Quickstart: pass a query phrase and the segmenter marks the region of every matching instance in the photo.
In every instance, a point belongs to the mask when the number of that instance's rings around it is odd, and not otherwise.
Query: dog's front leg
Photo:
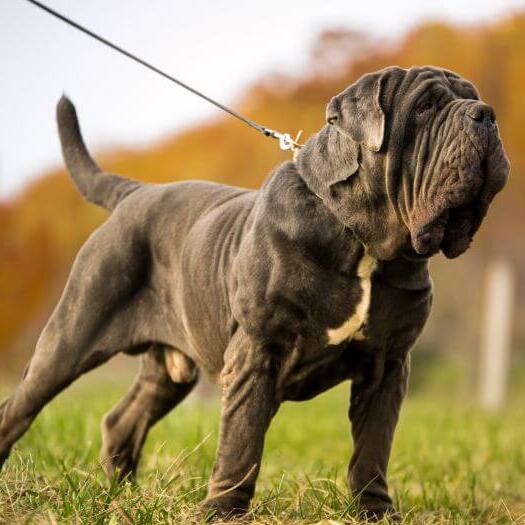
[[[238,330],[232,339],[225,354],[223,370],[221,374],[222,398],[221,425],[215,463],[209,484],[207,497],[201,507],[205,511],[214,511],[218,517],[224,517],[245,512],[254,493],[256,478],[258,474],[263,451],[264,437],[271,420],[278,407],[275,389],[276,379],[273,367],[271,353],[261,346],[254,345],[242,330]]]
[[[410,365],[409,354],[401,358],[386,362],[381,366],[382,376],[380,381],[371,379],[375,384],[374,388],[370,389],[367,381],[354,382],[352,386],[351,403],[349,414],[352,425],[352,433],[354,441],[354,451],[348,470],[348,479],[353,494],[358,497],[360,507],[369,518],[380,518],[386,513],[395,514],[391,499],[388,493],[386,474],[392,442],[401,404],[406,394]]]

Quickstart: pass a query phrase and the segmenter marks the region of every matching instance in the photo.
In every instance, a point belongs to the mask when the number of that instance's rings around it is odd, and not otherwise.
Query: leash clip
[[[289,133],[281,133],[274,130],[269,129],[265,129],[264,135],[280,140],[279,141],[280,150],[281,149],[285,151],[290,150],[294,153],[303,147],[303,144],[300,144],[299,141],[302,134],[302,129],[298,132],[294,140]]]

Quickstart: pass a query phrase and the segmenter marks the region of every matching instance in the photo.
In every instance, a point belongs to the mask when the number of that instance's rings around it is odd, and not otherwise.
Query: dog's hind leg
[[[102,423],[103,445],[100,456],[101,462],[110,481],[116,477],[120,480],[135,476],[142,448],[149,429],[184,399],[192,391],[198,380],[198,370],[192,361],[183,354],[174,349],[166,349],[160,345],[153,345],[151,349],[141,357],[141,368],[133,385],[129,392],[104,418]]]
[[[11,397],[0,406],[0,467],[6,459],[12,446],[23,434],[40,411],[50,400],[82,374],[103,363],[119,351],[154,341],[144,327],[151,324],[149,315],[157,315],[156,309],[150,297],[151,287],[147,286],[150,269],[149,254],[133,226],[125,224],[114,215],[93,234],[80,251],[75,261],[63,295],[38,340],[35,351],[22,380]]]

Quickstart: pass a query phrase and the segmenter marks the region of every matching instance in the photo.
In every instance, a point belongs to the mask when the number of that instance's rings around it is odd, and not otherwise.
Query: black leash
[[[294,141],[288,133],[281,133],[261,125],[215,100],[214,100],[183,82],[170,75],[142,59],[120,47],[65,16],[36,0],[26,0],[30,3],[38,7],[44,11],[80,31],[156,73],[207,101],[253,128],[268,137],[278,139],[281,149],[295,151],[303,147],[298,142],[301,133],[298,134]]]

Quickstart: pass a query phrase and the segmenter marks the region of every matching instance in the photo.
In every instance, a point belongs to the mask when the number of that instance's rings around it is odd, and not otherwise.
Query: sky
[[[435,19],[466,23],[490,21],[514,9],[525,8],[525,0],[371,0],[364,2],[349,0],[314,1],[310,0],[266,0],[262,2],[227,0],[42,0],[47,5],[102,35],[221,102],[232,105],[250,82],[271,71],[299,71],[306,66],[310,46],[323,28],[344,26],[382,38],[394,39],[422,20]],[[0,0],[0,199],[12,197],[32,178],[62,163],[54,116],[55,105],[62,93],[66,93],[76,105],[86,142],[92,151],[112,145],[144,146],[217,114],[217,109],[48,15],[25,0]]]

